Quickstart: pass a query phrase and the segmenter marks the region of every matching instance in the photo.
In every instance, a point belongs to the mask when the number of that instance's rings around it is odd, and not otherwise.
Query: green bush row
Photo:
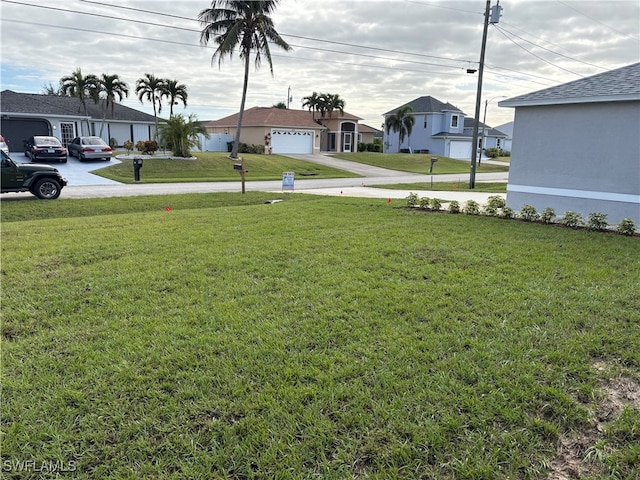
[[[592,231],[603,231],[608,229],[609,225],[606,220],[607,215],[599,212],[590,213],[586,222],[578,212],[566,211],[563,216],[557,219],[553,208],[545,208],[540,214],[532,205],[524,205],[518,213],[509,207],[502,196],[497,195],[489,197],[483,209],[475,200],[467,200],[462,208],[457,200],[449,203],[448,213],[463,213],[469,215],[482,215],[510,219],[518,219],[531,222],[539,221],[543,223],[550,224],[556,222],[570,228],[587,228]],[[417,194],[412,192],[407,198],[407,206],[427,210],[440,211],[443,203],[439,199],[426,197],[420,198]],[[616,227],[616,231],[621,234],[630,236],[635,234],[636,228],[635,222],[629,218],[624,218]]]

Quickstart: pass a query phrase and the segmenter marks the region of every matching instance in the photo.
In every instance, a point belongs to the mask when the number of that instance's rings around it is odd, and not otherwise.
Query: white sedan
[[[110,161],[112,154],[112,149],[102,138],[95,136],[86,136],[82,137],[75,137],[67,147],[69,155],[77,157],[81,161],[89,159],[102,159],[106,161]]]

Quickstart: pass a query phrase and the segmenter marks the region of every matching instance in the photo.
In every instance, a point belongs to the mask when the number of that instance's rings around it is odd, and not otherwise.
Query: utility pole
[[[493,12],[491,12],[491,0],[487,0],[485,9],[483,34],[478,75],[477,92],[476,96],[475,115],[475,120],[474,124],[472,142],[470,178],[469,186],[470,190],[475,188],[475,182],[478,146],[478,135],[481,106],[481,101],[483,77],[485,55],[488,26],[491,17],[491,23],[498,23],[502,7],[499,6],[499,2],[494,8]]]
[[[291,108],[290,107],[291,95],[291,88],[289,85],[288,89],[287,98],[287,109]]]

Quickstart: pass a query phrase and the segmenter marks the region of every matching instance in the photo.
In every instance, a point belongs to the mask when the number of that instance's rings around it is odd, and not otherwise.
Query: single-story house
[[[505,135],[505,138],[502,145],[501,149],[505,151],[511,151],[512,147],[513,131],[514,122],[513,121],[494,127],[494,128]]]
[[[503,149],[504,143],[506,139],[506,134],[479,121],[478,132],[478,147],[483,151],[490,148],[494,148]],[[473,129],[476,122],[474,118],[468,118],[464,117],[464,133],[473,139]],[[471,151],[469,151],[469,158],[471,157]]]
[[[415,120],[411,135],[405,137],[401,145],[399,139],[399,132],[384,130],[384,148],[386,152],[396,152],[405,151],[429,153],[460,159],[470,159],[473,133],[474,118],[467,118],[462,111],[452,104],[438,100],[430,96],[424,96],[415,99],[384,114],[385,122],[401,108],[407,105],[411,106],[412,110],[409,114],[413,116]],[[497,146],[505,137],[502,133],[487,126],[484,136],[488,148]],[[483,135],[478,137],[478,149],[482,146]],[[481,132],[483,124],[479,125]]]
[[[100,136],[108,143],[114,143],[119,147],[127,140],[131,140],[135,145],[136,141],[153,139],[155,131],[155,120],[152,115],[115,103],[112,113],[111,106],[105,112],[102,100],[97,104],[90,100],[86,101],[87,111],[86,115],[78,97],[37,94],[19,93],[9,90],[5,90],[0,93],[0,132],[7,141],[11,151],[20,152],[23,148],[23,141],[33,135],[47,135],[57,137],[65,146],[77,136],[88,135]]]
[[[358,117],[347,113],[333,112],[331,116],[319,117],[317,113],[304,110],[282,109],[271,107],[253,107],[244,111],[243,116],[240,142],[253,145],[264,145],[267,152],[282,154],[310,154],[322,151],[353,152],[357,151],[358,138],[367,138],[369,131],[363,131],[363,137],[359,137]],[[229,136],[233,140],[236,131],[239,113],[218,120],[202,122],[214,143],[219,135]],[[373,132],[371,132],[371,143],[373,140]]]
[[[553,209],[561,217],[567,211],[577,212],[585,218],[591,213],[606,213],[608,223],[617,223],[624,218],[631,218],[636,224],[640,224],[640,62],[617,69],[542,90],[501,101],[499,106],[515,108],[513,140],[507,195],[507,205],[517,211],[524,205],[532,205],[539,211],[548,207]]]
[[[367,144],[374,143],[374,138],[382,138],[383,132],[375,128],[365,124],[358,124],[358,142]]]

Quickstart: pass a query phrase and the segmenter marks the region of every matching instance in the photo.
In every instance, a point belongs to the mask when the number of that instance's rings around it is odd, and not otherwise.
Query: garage
[[[2,118],[0,125],[0,132],[7,142],[10,152],[23,152],[23,141],[34,135],[43,135],[47,136],[51,135],[51,127],[48,121],[44,119],[30,118]]]
[[[272,152],[279,154],[311,154],[313,151],[313,144],[314,134],[313,130],[287,129],[271,129],[271,138]]]
[[[460,159],[471,159],[471,142],[467,141],[450,141],[449,158]]]

